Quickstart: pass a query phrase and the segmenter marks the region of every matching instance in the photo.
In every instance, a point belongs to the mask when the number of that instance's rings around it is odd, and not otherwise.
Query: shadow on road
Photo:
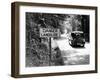
[[[63,62],[64,60],[64,65],[82,65],[89,64],[89,58],[90,60],[89,54],[84,54],[84,55],[80,53],[77,52],[79,51],[72,50],[68,50],[66,51],[60,51],[62,52]]]

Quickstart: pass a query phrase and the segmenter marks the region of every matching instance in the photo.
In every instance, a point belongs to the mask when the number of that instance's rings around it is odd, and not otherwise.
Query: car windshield
[[[74,38],[83,38],[84,36],[84,34],[82,33],[73,33],[70,35]]]

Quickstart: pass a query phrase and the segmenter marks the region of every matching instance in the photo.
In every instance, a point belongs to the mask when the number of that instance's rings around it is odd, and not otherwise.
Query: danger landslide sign
[[[60,30],[55,28],[40,28],[40,37],[49,37],[50,38],[55,37],[59,37],[60,35]]]

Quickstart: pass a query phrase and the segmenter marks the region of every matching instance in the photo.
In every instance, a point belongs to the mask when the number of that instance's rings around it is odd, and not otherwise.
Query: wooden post
[[[51,38],[49,36],[49,64],[51,67]]]

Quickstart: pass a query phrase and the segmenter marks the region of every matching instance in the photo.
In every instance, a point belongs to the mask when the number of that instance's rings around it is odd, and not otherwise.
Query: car
[[[85,39],[83,31],[72,31],[69,36],[68,40],[70,45],[73,47],[79,47],[77,46],[84,47],[85,45]]]

